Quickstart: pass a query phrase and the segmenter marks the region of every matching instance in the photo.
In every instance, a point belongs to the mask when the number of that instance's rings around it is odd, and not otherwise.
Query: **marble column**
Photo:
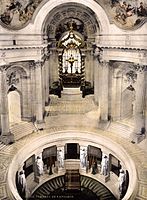
[[[56,50],[56,47],[55,49],[51,49],[51,55],[49,59],[49,67],[50,81],[50,85],[55,81],[59,80],[58,65],[58,54]]]
[[[100,104],[100,119],[103,121],[108,121],[108,81],[109,67],[108,63],[104,62],[105,63],[101,63],[101,77],[102,75],[101,84],[101,89]]]
[[[147,132],[147,69],[145,72],[145,129]],[[146,68],[147,68],[147,67],[146,66]]]
[[[86,81],[90,81],[92,86],[93,86],[93,69],[94,71],[93,66],[93,60],[92,49],[88,49],[86,53],[85,62],[85,79]]]
[[[138,143],[141,142],[145,135],[142,135],[141,133],[141,129],[145,127],[145,118],[144,114],[145,110],[144,111],[145,107],[145,76],[144,67],[142,66],[138,66],[137,69],[137,75],[136,88],[136,92],[135,109],[135,113],[134,118],[135,122],[134,135],[134,142]]]
[[[7,81],[6,70],[3,68],[4,69],[0,70],[0,88],[1,96],[0,94],[1,100],[0,98],[1,102],[1,106],[2,104],[1,109],[1,133],[0,140],[5,144],[9,144],[14,142],[14,135],[10,132],[9,125],[9,117],[8,108],[8,104],[7,89],[8,89],[7,85]]]
[[[42,86],[42,62],[40,61],[36,62],[35,63],[35,70],[36,86],[36,121],[39,125],[40,124],[44,122],[43,117],[43,101]]]
[[[45,64],[44,62],[45,68],[45,105],[48,105],[49,103],[49,61],[47,56],[46,55]]]
[[[111,90],[112,94],[111,109],[111,116],[113,121],[118,120],[120,119],[121,115],[121,98],[122,88],[121,90],[122,82],[122,74],[118,74],[117,71],[114,71],[114,76],[112,78],[112,92]]]
[[[45,69],[45,62],[44,60],[42,67],[42,101],[43,113],[45,110],[45,92],[46,88],[45,84],[46,82]]]
[[[36,115],[36,83],[35,76],[36,78],[35,73],[35,63],[33,62],[30,63],[31,73],[31,95],[30,93],[31,97],[31,101],[32,115],[32,121],[34,122]]]
[[[21,78],[22,86],[22,99],[23,97],[22,106],[22,120],[27,120],[27,121],[31,120],[31,108],[30,110],[31,106],[31,102],[32,104],[30,97],[30,77],[26,76],[22,76]]]
[[[96,104],[98,105],[99,101],[98,103],[99,95],[99,82],[98,84],[99,78],[99,65],[97,55],[94,55],[94,99]]]

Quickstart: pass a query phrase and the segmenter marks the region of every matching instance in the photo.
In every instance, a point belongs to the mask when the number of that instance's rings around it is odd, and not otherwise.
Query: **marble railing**
[[[123,196],[123,200],[131,200],[135,199],[136,194],[138,185],[137,182],[137,177],[135,165],[133,161],[129,155],[127,153],[121,146],[109,139],[99,134],[92,133],[79,131],[71,131],[67,130],[69,131],[61,131],[50,135],[50,134],[41,135],[26,145],[21,148],[18,152],[13,158],[8,171],[7,182],[8,186],[9,196],[12,200],[22,200],[18,193],[15,182],[16,172],[21,170],[23,165],[23,164],[31,155],[36,154],[39,152],[42,152],[44,148],[55,145],[57,146],[62,143],[63,147],[67,142],[68,144],[71,140],[77,142],[81,145],[93,145],[97,147],[104,148],[106,153],[110,153],[119,159],[129,174],[129,182],[128,189],[124,197]],[[110,180],[106,181],[104,176],[100,174],[93,175],[85,170],[81,168],[80,169],[80,173],[81,175],[85,175],[90,177],[96,179],[103,184],[116,196],[118,195],[118,181],[115,174],[111,173],[110,174]],[[60,170],[57,170],[57,176],[61,173],[65,173],[65,168],[60,168]],[[68,159],[65,163],[66,169],[70,166]],[[79,161],[77,162],[76,160],[75,167],[76,165],[79,169]],[[48,174],[47,178],[52,178]],[[41,184],[41,181],[39,181],[39,184]],[[74,162],[74,160],[71,161]]]

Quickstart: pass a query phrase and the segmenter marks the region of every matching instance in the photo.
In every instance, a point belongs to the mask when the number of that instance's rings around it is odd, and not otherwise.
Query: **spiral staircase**
[[[54,199],[61,197],[59,198],[63,199],[66,198],[74,200],[82,200],[80,199],[89,200],[116,200],[116,199],[110,191],[103,185],[101,183],[86,176],[80,175],[80,190],[78,189],[71,189],[67,190],[65,187],[65,176],[63,175],[64,176],[59,176],[46,182],[37,189],[32,195],[29,199],[30,200],[34,199],[38,200],[43,197],[49,199],[55,198]]]

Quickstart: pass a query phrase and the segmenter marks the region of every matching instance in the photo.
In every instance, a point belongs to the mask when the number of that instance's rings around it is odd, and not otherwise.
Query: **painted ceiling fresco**
[[[94,0],[99,3],[101,4],[111,21],[121,28],[128,29],[130,29],[136,26],[141,25],[147,21],[147,1],[145,0],[128,0],[124,1],[120,0]],[[7,28],[14,29],[20,29],[22,28],[31,20],[34,13],[36,9],[41,2],[47,0],[1,0],[0,15],[0,24],[5,27]]]

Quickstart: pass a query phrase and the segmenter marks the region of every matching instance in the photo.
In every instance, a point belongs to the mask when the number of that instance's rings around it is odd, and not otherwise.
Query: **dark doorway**
[[[69,143],[65,145],[65,159],[79,159],[79,155],[80,157],[79,152],[79,144],[75,143]]]

